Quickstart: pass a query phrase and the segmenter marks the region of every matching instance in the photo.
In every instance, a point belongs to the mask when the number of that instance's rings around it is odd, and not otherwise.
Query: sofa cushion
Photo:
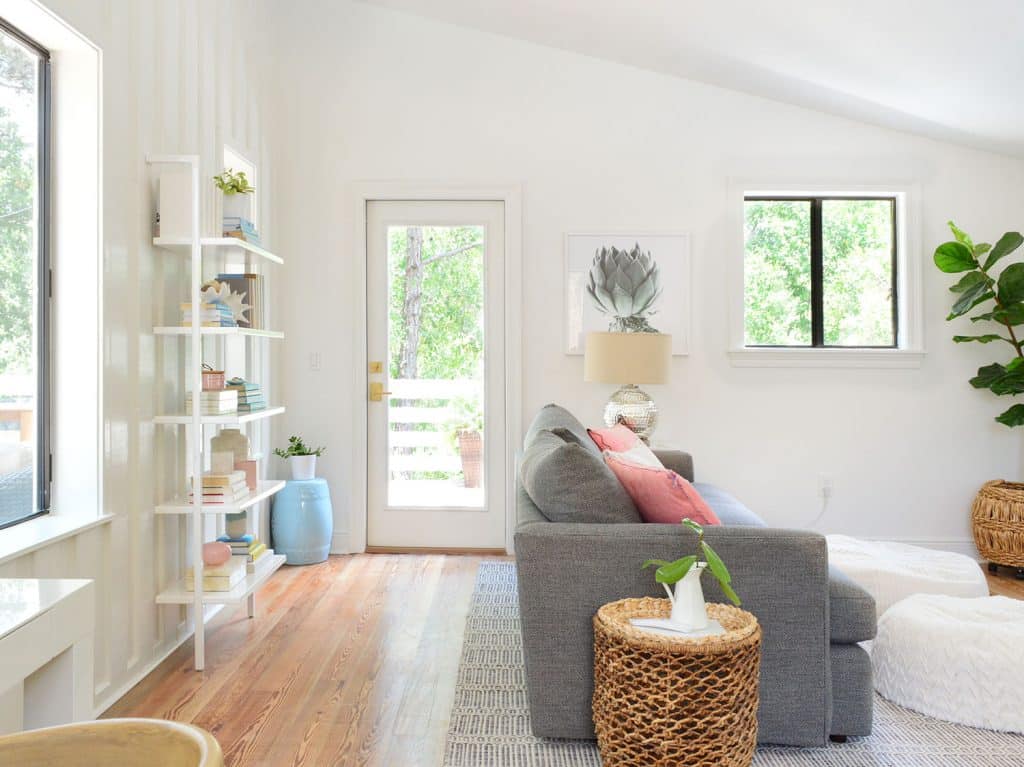
[[[549,430],[543,429],[535,433],[524,451],[520,468],[520,480],[527,493],[542,514],[551,522],[616,523],[639,523],[641,518],[631,498],[599,454],[575,442],[569,442]]]
[[[574,437],[574,441],[600,459],[600,451],[590,438],[586,429],[573,414],[561,406],[554,404],[548,404],[539,411],[527,431],[524,441],[524,449],[528,449],[540,433],[544,431],[566,431]]]
[[[628,492],[644,521],[650,523],[677,524],[687,518],[703,526],[719,525],[720,521],[713,511],[688,481],[675,472],[661,467],[660,463],[655,467],[632,460],[631,453],[622,453],[606,450],[604,454],[605,461]]]
[[[708,504],[718,517],[722,525],[731,526],[749,526],[766,527],[762,519],[729,493],[714,485],[706,483],[694,483],[694,487],[704,500]]]
[[[874,600],[868,592],[833,565],[829,565],[830,627],[830,638],[833,643],[849,644],[874,639],[876,632],[876,613]]]

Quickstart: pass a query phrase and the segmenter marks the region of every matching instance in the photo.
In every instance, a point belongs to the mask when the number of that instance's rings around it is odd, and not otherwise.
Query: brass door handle
[[[383,400],[384,395],[391,395],[392,392],[383,390],[383,384],[380,382],[371,382],[369,385],[369,400],[373,402],[378,402]]]

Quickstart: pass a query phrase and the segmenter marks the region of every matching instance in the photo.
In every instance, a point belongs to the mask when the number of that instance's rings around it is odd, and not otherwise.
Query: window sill
[[[919,349],[883,349],[793,348],[761,348],[746,347],[729,349],[728,354],[733,367],[814,368],[884,368],[907,369],[920,368],[926,353]]]
[[[51,513],[5,529],[0,531],[0,564],[27,554],[61,540],[110,522],[114,515],[106,514],[98,516]]]

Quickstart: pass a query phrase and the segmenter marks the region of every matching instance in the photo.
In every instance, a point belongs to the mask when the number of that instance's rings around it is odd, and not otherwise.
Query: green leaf
[[[731,576],[723,561],[712,548],[710,545],[702,541],[701,546],[709,568],[718,580],[727,584],[731,582]]]
[[[971,238],[962,230],[956,226],[954,222],[951,220],[947,222],[947,224],[957,241],[963,244],[973,250],[974,248],[974,244]]]
[[[957,335],[952,338],[955,343],[974,342],[978,342],[984,344],[999,340],[1012,344],[1010,339],[997,334],[984,334],[986,335],[974,336]]]
[[[978,268],[978,264],[970,249],[962,243],[952,241],[939,245],[934,254],[934,260],[937,267],[942,271],[948,273],[958,273]]]
[[[695,564],[697,559],[696,555],[690,555],[663,566],[659,567],[655,574],[656,582],[671,585],[681,580]]]
[[[729,583],[724,583],[719,580],[720,587],[727,598],[737,607],[741,606],[741,600]]]
[[[702,526],[692,520],[688,518],[684,518],[681,522],[681,524],[689,528],[695,532],[699,535],[703,536],[703,530]]]
[[[1014,427],[1024,425],[1024,404],[1015,404],[995,418],[996,421],[1010,427]]]
[[[980,257],[992,249],[992,245],[988,243],[977,243],[973,248],[973,253],[976,258]]]
[[[988,388],[994,382],[1006,374],[1006,367],[997,363],[979,368],[976,376],[970,379],[969,383],[976,388]]]
[[[1024,300],[1024,263],[1014,263],[1007,267],[1000,275],[998,279],[998,294],[1000,302],[1005,305],[1016,303]]]
[[[1001,237],[993,247],[985,263],[984,269],[987,270],[993,266],[1001,259],[1016,250],[1024,241],[1024,237],[1018,232],[1007,232]]]
[[[951,320],[968,312],[977,305],[994,297],[993,293],[986,282],[979,282],[964,290],[953,306],[950,313],[946,319]]]
[[[994,310],[992,319],[1003,324],[1015,326],[1024,324],[1024,302],[1018,302],[1005,305],[1001,308]]]
[[[966,274],[954,285],[949,288],[950,292],[958,293],[962,293],[969,288],[975,285],[983,282],[990,285],[994,281],[981,271],[975,270]]]
[[[1007,395],[1014,395],[1024,393],[1024,370],[1018,366],[1012,369],[1007,365],[1007,372],[1003,375],[991,382],[988,387],[993,393],[1000,396]]]

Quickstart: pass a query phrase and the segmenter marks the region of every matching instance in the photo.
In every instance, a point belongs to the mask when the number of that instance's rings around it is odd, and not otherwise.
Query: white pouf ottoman
[[[876,690],[894,703],[936,718],[981,728],[1024,733],[1024,666],[1021,662],[1021,652],[1024,645],[1024,601],[998,596],[968,599],[938,595],[921,594],[910,597],[893,606],[880,618],[871,656]]]
[[[892,542],[868,541],[841,535],[829,535],[827,538],[829,561],[874,597],[876,604],[876,613],[879,617],[892,605],[913,594],[924,593],[964,597],[986,597],[989,593],[985,576],[977,562],[965,555]]]

